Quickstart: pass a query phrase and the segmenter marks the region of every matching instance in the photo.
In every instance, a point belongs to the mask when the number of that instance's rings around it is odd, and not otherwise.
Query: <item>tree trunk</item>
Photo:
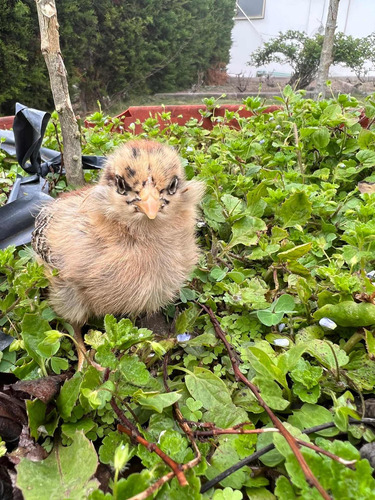
[[[56,110],[59,116],[63,140],[63,159],[68,183],[74,186],[79,186],[84,184],[84,179],[82,167],[82,157],[80,139],[80,135],[77,123],[72,107],[68,87],[67,74],[61,53],[60,48],[57,14],[55,0],[36,0],[36,4],[38,15],[41,37],[41,50],[47,66],[49,74],[52,93]]]
[[[318,71],[315,93],[317,97],[321,93],[323,98],[325,96],[326,86],[326,82],[328,79],[330,65],[332,64],[333,56],[334,37],[337,21],[339,4],[340,0],[330,0],[327,19],[324,36],[319,68]]]

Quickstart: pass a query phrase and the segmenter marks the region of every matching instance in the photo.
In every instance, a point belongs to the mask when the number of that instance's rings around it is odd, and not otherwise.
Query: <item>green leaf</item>
[[[279,476],[276,482],[275,493],[276,496],[278,500],[295,500],[296,496],[292,485],[288,479],[284,476]]]
[[[104,324],[109,341],[112,347],[116,346],[121,349],[125,350],[134,345],[149,339],[153,336],[150,330],[143,328],[139,329],[133,325],[133,324],[129,319],[125,318],[121,319],[119,322],[111,315],[106,315],[104,319]]]
[[[39,344],[43,341],[45,336],[45,332],[52,330],[47,320],[42,319],[38,313],[30,314],[32,313],[26,313],[21,323],[22,333],[22,337],[27,351],[32,358],[40,364],[42,362],[41,359],[43,355],[38,348]]]
[[[137,386],[143,386],[147,384],[150,378],[150,374],[146,367],[144,363],[139,360],[138,356],[132,355],[124,355],[118,364],[118,368],[126,381]]]
[[[338,345],[331,342],[327,340],[322,340],[316,339],[310,341],[308,345],[306,350],[310,355],[314,357],[325,367],[331,369],[336,370],[336,362],[338,365],[338,367],[344,366],[348,363],[349,359],[344,350],[340,349]]]
[[[185,376],[185,380],[186,386],[191,396],[196,400],[201,401],[203,407],[208,410],[214,408],[228,405],[232,406],[232,401],[227,387],[221,379],[207,369],[204,368],[194,367],[194,373]]]
[[[257,311],[257,316],[259,320],[262,323],[267,326],[271,326],[276,325],[281,321],[284,315],[284,313],[282,312],[274,313],[269,310],[259,310],[261,311]]]
[[[65,436],[73,439],[77,431],[83,431],[85,435],[97,427],[93,420],[89,418],[84,419],[77,421],[79,422],[66,423],[61,426],[61,430]]]
[[[305,403],[301,408],[297,410],[293,410],[293,414],[288,418],[288,422],[295,427],[297,427],[303,431],[305,429],[310,427],[314,427],[325,423],[329,423],[333,422],[333,414],[327,409],[322,406],[317,405],[313,404]],[[318,432],[319,435],[327,436],[331,436],[336,435],[339,431],[335,428],[330,428]]]
[[[118,483],[117,490],[118,495],[117,497],[119,500],[122,499],[130,498],[144,491],[152,484],[153,476],[152,472],[148,470],[143,470],[139,473],[135,473],[131,474],[126,478],[122,478]]]
[[[176,329],[176,334],[180,334],[193,331],[194,325],[196,320],[200,314],[201,310],[195,304],[191,304],[190,306],[181,313],[179,315],[177,318],[175,327]]]
[[[327,106],[323,111],[321,118],[322,123],[326,123],[340,119],[341,119],[341,107],[337,104],[334,103]]]
[[[289,197],[282,205],[280,210],[279,215],[283,223],[283,228],[293,227],[297,225],[304,225],[310,218],[312,210],[312,205],[307,196],[304,192],[297,192]]]
[[[71,416],[73,408],[77,401],[79,395],[80,387],[82,380],[82,372],[76,372],[73,377],[65,381],[60,391],[60,393],[56,401],[58,411],[63,419],[67,419]]]
[[[239,220],[234,223],[232,227],[232,237],[227,248],[230,248],[234,246],[239,244],[248,245],[253,245],[257,243],[258,239],[258,232],[266,230],[266,225],[263,220],[256,217],[249,216],[245,216]]]
[[[46,415],[46,406],[41,400],[35,399],[34,401],[28,400],[26,402],[26,408],[27,412],[30,431],[30,436],[36,440],[39,438],[39,427],[45,423]]]
[[[371,131],[367,129],[363,128],[362,128],[358,136],[358,144],[361,149],[366,149],[371,144],[375,142],[375,134]]]
[[[278,410],[282,411],[286,409],[290,404],[290,402],[284,399],[282,395],[282,391],[280,387],[277,383],[270,379],[262,376],[257,376],[252,380],[259,389],[263,398],[268,405],[274,410]]]
[[[313,132],[313,133],[311,137],[314,145],[318,150],[325,149],[329,143],[330,141],[330,134],[328,129],[326,128],[320,128]]]
[[[207,468],[206,475],[207,479],[211,479],[215,477],[219,474],[239,461],[239,456],[232,446],[230,442],[222,442],[216,450],[210,461],[210,467]],[[245,482],[248,476],[243,468],[235,472],[225,479],[220,482],[220,485],[236,489],[241,489]]]
[[[181,398],[181,394],[176,392],[172,392],[161,394],[151,392],[147,393],[140,390],[132,394],[133,399],[139,404],[145,408],[157,411],[158,413],[162,413],[165,408],[171,406]]]
[[[291,295],[285,294],[284,294],[279,297],[274,306],[274,312],[276,313],[283,312],[284,314],[293,313],[295,308],[295,304],[294,299]]]
[[[370,150],[366,149],[363,149],[356,154],[356,157],[361,164],[366,168],[372,168],[375,164],[375,151]]]
[[[233,490],[232,488],[228,487],[221,490],[216,490],[212,498],[214,500],[242,500],[243,496],[241,492],[237,490]]]
[[[127,443],[129,439],[126,435],[117,431],[112,431],[107,435],[105,436],[99,449],[99,454],[100,462],[104,464],[109,464],[114,467],[114,458],[116,449],[120,446]]]
[[[295,260],[305,255],[310,251],[312,246],[312,242],[311,242],[296,246],[288,250],[283,252],[279,252],[277,255],[277,258],[283,261]]]
[[[93,444],[86,438],[82,432],[77,432],[74,437],[72,445],[66,447],[56,444],[48,458],[40,462],[34,462],[23,458],[17,467],[17,485],[21,490],[26,500],[67,500],[84,500],[92,490],[97,488],[99,484],[96,479],[91,479],[96,470],[98,464],[97,457]]]
[[[373,333],[365,329],[365,333],[366,345],[367,349],[370,359],[374,360],[375,358],[375,339]]]
[[[357,303],[352,301],[344,301],[337,304],[326,304],[315,312],[313,316],[316,320],[320,320],[321,318],[326,317],[332,320],[340,326],[353,327],[363,327],[375,324],[375,305],[368,302]]]
[[[256,347],[249,347],[246,351],[246,356],[249,360],[253,369],[260,375],[275,380],[281,384],[284,388],[288,388],[287,382],[285,376],[279,368],[272,362],[270,357],[265,352],[260,349]]]

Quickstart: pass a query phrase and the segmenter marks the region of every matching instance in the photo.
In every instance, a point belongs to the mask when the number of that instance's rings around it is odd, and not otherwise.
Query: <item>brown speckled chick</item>
[[[45,265],[50,279],[49,298],[54,310],[73,325],[81,345],[80,328],[89,317],[109,314],[134,316],[143,313],[152,313],[173,300],[197,261],[198,250],[195,238],[196,209],[205,188],[198,181],[186,181],[179,157],[174,150],[167,146],[154,141],[144,140],[129,142],[121,146],[109,157],[98,184],[68,194],[43,208],[37,219],[32,241],[33,248]],[[53,269],[59,270],[57,275],[52,274]]]

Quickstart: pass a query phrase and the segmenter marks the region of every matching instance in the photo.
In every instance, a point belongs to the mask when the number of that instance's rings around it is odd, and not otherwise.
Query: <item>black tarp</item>
[[[46,112],[29,108],[17,102],[15,118],[13,125],[13,131],[0,130],[0,148],[12,156],[16,156],[19,164],[29,176],[18,176],[14,184],[6,205],[0,208],[0,250],[10,245],[22,245],[30,242],[34,224],[34,219],[40,210],[43,204],[53,200],[48,193],[49,186],[45,178],[50,171],[59,172],[61,167],[61,154],[56,151],[41,147],[45,131],[51,115]],[[95,169],[102,168],[105,158],[101,156],[82,156],[83,169]]]

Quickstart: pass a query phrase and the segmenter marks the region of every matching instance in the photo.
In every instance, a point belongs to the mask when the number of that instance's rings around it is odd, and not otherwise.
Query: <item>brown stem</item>
[[[172,471],[158,479],[155,483],[142,492],[127,499],[130,500],[144,500],[148,498],[152,494],[158,490],[161,486],[172,479],[176,474]],[[200,459],[197,457],[192,460],[186,464],[181,465],[181,469],[184,471],[188,470],[194,467],[199,463]]]
[[[307,447],[334,460],[343,465],[354,470],[355,470],[354,464],[356,463],[356,460],[349,461],[342,458],[328,451],[323,449],[316,445],[312,443],[306,442],[302,440],[298,439],[296,439],[299,444],[303,446]]]
[[[200,304],[203,310],[208,314],[213,325],[215,332],[218,337],[224,344],[229,355],[236,379],[243,382],[248,387],[249,387],[257,399],[260,405],[266,412],[275,426],[280,432],[286,440],[300,465],[307,482],[310,486],[314,486],[325,500],[331,500],[331,498],[324,488],[321,485],[310,469],[300,450],[299,445],[296,439],[285,427],[264,401],[257,387],[244,376],[240,371],[238,362],[233,349],[227,340],[225,335],[216,317],[211,309],[203,304]]]
[[[217,428],[212,429],[203,431],[194,431],[194,435],[197,437],[207,437],[219,435],[232,434],[237,434],[235,435],[244,434],[261,434],[269,432],[279,432],[279,430],[275,428],[271,427],[272,428],[250,429],[243,429],[229,428],[225,429]]]
[[[248,429],[239,429],[234,427],[232,428],[223,429],[219,428],[214,428],[209,430],[201,431],[194,431],[194,435],[197,437],[209,437],[219,435],[233,434],[237,435],[244,434],[260,434],[268,432],[280,432],[279,429],[274,428]],[[354,470],[354,465],[356,462],[356,460],[349,461],[342,458],[318,446],[313,443],[307,442],[300,439],[296,438],[296,442],[302,446],[307,447],[336,461],[341,464],[350,468]]]
[[[118,424],[117,429],[121,432],[125,433],[133,439],[138,443],[146,447],[149,451],[157,454],[172,470],[174,474],[177,478],[181,486],[187,486],[188,483],[180,465],[173,460],[167,455],[154,443],[149,443],[146,439],[142,437],[136,426],[128,419],[127,419],[123,413],[117,405],[113,397],[110,403],[112,407],[119,419],[124,425]]]
[[[194,437],[193,432],[186,420],[184,419],[177,402],[176,401],[173,405],[174,414],[179,425],[188,438],[195,452],[196,458],[199,462],[201,459],[201,454],[199,449],[195,441]],[[168,383],[168,374],[167,369],[169,358],[169,352],[164,358],[163,367],[163,378],[164,386],[167,392],[171,392]]]
[[[174,476],[175,474],[181,486],[188,486],[188,483],[180,465],[163,452],[156,444],[148,441],[139,434],[134,435],[134,432],[130,429],[118,423],[117,428],[118,430],[126,434],[132,438],[138,443],[144,446],[148,451],[155,453],[172,469]]]

